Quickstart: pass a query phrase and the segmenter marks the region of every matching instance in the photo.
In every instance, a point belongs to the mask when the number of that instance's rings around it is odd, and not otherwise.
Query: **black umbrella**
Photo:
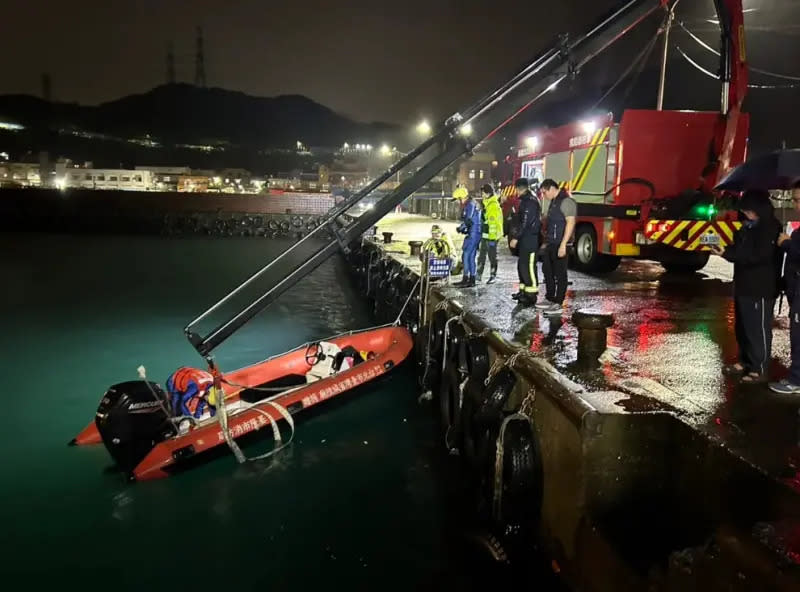
[[[733,169],[715,188],[736,191],[744,191],[750,189],[773,190],[783,190],[792,189],[794,184],[800,181],[800,150],[795,149],[774,152],[753,158]]]

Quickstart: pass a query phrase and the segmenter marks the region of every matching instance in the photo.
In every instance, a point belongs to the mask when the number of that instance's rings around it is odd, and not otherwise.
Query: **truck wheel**
[[[686,253],[681,256],[659,261],[668,273],[683,274],[689,274],[694,273],[705,267],[708,262],[710,257],[710,253]]]
[[[619,265],[620,261],[620,257],[602,254],[598,252],[598,242],[596,233],[592,225],[584,224],[577,228],[574,246],[574,254],[572,258],[573,267],[580,271],[600,273],[606,273],[614,271]]]

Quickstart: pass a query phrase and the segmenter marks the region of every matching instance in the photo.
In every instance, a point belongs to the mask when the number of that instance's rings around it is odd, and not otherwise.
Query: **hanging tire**
[[[446,365],[441,381],[439,392],[439,402],[441,426],[446,446],[450,449],[456,449],[460,450],[462,445],[461,416],[462,405],[461,382],[461,376],[454,363]]]
[[[267,225],[268,229],[272,231],[276,231],[279,230],[280,226],[278,221],[273,218],[268,221]]]
[[[486,448],[486,440],[489,436],[490,427],[486,426],[477,426],[474,420],[476,411],[483,399],[483,381],[470,377],[465,389],[463,400],[461,417],[462,421],[463,447],[464,455],[467,462],[473,469],[479,470],[482,465],[481,450]]]
[[[490,369],[489,348],[487,338],[471,334],[464,344],[462,352],[464,366],[468,375],[482,383],[487,377]]]
[[[480,428],[498,423],[502,419],[505,406],[517,382],[516,374],[509,368],[503,367],[496,373],[482,391],[479,399],[476,404],[473,422],[476,428]]]
[[[281,231],[284,233],[288,233],[289,232],[291,227],[289,221],[285,220],[281,221],[279,226]]]
[[[576,230],[574,245],[574,254],[572,258],[572,263],[574,268],[580,271],[595,273],[606,273],[614,271],[619,265],[621,258],[617,256],[608,255],[600,253],[598,239],[594,226],[590,224],[580,224]]]
[[[503,444],[503,472],[500,492],[501,498],[501,514],[493,518],[499,527],[516,526],[528,529],[536,529],[540,518],[543,496],[543,475],[540,443],[533,424],[529,420],[520,418],[508,422],[504,433]],[[496,437],[489,441],[485,462],[484,495],[491,505],[494,495],[495,467],[497,448]],[[499,427],[495,433],[499,435]]]
[[[299,216],[293,216],[291,219],[291,225],[296,228],[302,228],[303,226],[303,221],[301,217]]]
[[[431,357],[441,364],[442,360],[443,347],[444,343],[444,334],[445,328],[448,318],[446,311],[442,310],[438,310],[434,312],[431,322],[433,329],[433,333],[431,341]]]

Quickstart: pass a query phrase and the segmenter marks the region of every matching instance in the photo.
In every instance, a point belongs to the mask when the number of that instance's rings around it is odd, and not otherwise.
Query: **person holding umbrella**
[[[782,232],[778,238],[778,245],[782,252],[786,254],[784,273],[784,289],[789,303],[791,358],[791,363],[788,377],[782,381],[769,384],[771,390],[780,394],[800,394],[800,298],[798,294],[800,290],[800,229],[795,229],[790,236]],[[794,184],[792,192],[792,200],[795,210],[800,211],[800,180]]]
[[[777,240],[781,230],[767,192],[750,190],[744,193],[739,205],[742,227],[736,233],[732,244],[726,248],[712,247],[712,252],[734,263],[735,332],[739,350],[739,361],[726,367],[726,373],[741,376],[742,383],[759,383],[766,382],[771,353],[773,309],[779,290],[779,284],[781,255],[777,248]]]

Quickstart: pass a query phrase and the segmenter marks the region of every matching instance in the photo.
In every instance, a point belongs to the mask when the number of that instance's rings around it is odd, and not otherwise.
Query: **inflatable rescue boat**
[[[159,384],[145,380],[124,382],[110,387],[101,400],[94,420],[69,443],[80,446],[103,443],[119,468],[133,480],[158,479],[197,464],[219,447],[228,445],[236,451],[239,447],[230,443],[270,425],[273,435],[279,435],[277,428],[281,421],[292,422],[292,415],[346,393],[383,375],[405,360],[414,345],[409,331],[403,327],[391,326],[350,333],[323,341],[306,344],[294,350],[228,373],[222,373],[219,382],[224,397],[214,416],[208,414],[197,419],[174,414],[168,396]],[[344,363],[348,351],[360,353]]]

